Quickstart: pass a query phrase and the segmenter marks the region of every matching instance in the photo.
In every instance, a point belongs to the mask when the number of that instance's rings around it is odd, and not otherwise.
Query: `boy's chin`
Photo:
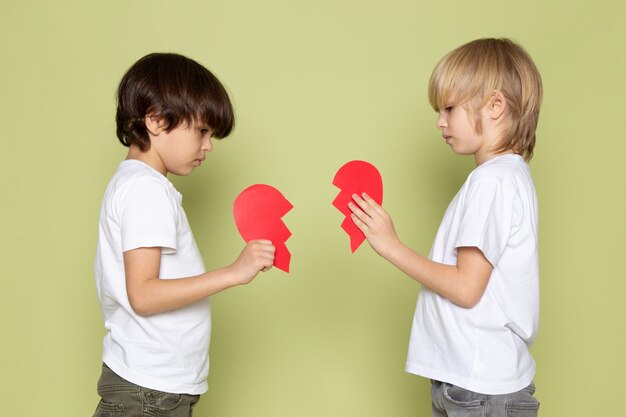
[[[188,176],[193,173],[196,167],[191,167],[187,169],[183,169],[168,171],[168,173],[169,173],[176,176]]]

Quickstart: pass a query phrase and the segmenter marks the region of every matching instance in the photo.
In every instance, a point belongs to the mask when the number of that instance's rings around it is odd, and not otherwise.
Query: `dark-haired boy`
[[[167,174],[188,175],[200,165],[212,148],[211,137],[225,138],[234,127],[234,115],[229,97],[217,78],[197,62],[177,54],[150,54],[137,61],[122,78],[118,90],[116,122],[118,139],[129,148],[128,156],[120,165],[106,189],[101,209],[95,268],[96,287],[107,331],[103,343],[103,369],[98,385],[98,393],[102,397],[94,416],[109,416],[123,410],[126,416],[168,412],[170,416],[189,416],[200,395],[207,390],[208,358],[211,324],[209,296],[225,289],[250,282],[258,273],[272,266],[275,250],[271,242],[264,240],[250,241],[233,264],[207,273],[182,206],[182,197],[167,178]]]

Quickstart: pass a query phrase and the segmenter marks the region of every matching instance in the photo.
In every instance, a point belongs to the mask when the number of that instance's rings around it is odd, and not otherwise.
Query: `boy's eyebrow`
[[[205,130],[207,131],[209,136],[213,138],[216,132],[216,130],[208,125],[203,125],[199,127],[201,130]]]
[[[204,129],[208,130],[212,132],[216,131],[207,124],[205,123],[196,123],[195,126],[198,129]]]

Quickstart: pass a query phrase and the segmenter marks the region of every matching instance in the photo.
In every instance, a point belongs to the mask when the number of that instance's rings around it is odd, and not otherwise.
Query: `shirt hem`
[[[498,395],[514,393],[523,389],[532,383],[537,366],[533,366],[518,379],[511,382],[501,382],[497,383],[474,380],[461,376],[433,369],[408,362],[406,364],[405,371],[429,379],[447,383],[478,393],[489,395]]]
[[[129,369],[118,361],[116,358],[110,355],[103,355],[103,362],[115,373],[122,378],[132,383],[142,387],[169,393],[179,394],[200,395],[208,391],[208,384],[206,380],[199,384],[163,384],[161,380],[155,382],[152,378],[141,375]]]

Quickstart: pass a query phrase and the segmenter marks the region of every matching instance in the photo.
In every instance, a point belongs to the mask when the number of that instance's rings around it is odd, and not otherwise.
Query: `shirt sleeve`
[[[455,243],[455,247],[476,247],[480,249],[492,266],[496,265],[507,245],[511,231],[514,201],[514,194],[499,180],[495,178],[480,178],[470,183],[461,203],[461,219],[458,234]]]
[[[139,178],[131,182],[126,189],[121,199],[121,203],[119,208],[122,245],[123,252],[142,247],[161,247],[164,254],[177,252],[177,223],[176,206],[166,187],[156,179],[150,178]]]

